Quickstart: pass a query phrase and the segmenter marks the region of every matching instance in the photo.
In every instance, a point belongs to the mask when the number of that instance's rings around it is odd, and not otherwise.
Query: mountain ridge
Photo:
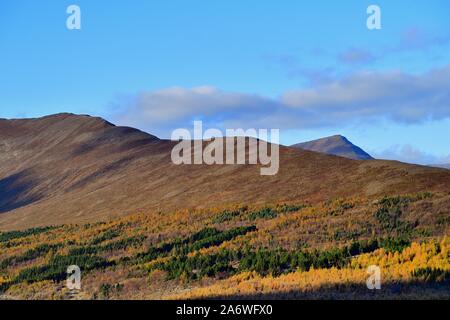
[[[432,165],[428,165],[431,167],[441,168],[448,169],[450,170],[450,164],[434,164]]]
[[[0,230],[7,230],[65,223],[85,223],[118,217],[133,213],[150,211],[167,212],[178,209],[218,207],[245,203],[260,204],[278,202],[314,202],[346,196],[377,196],[401,191],[405,193],[426,190],[450,190],[450,174],[447,170],[379,160],[357,161],[315,152],[280,146],[280,172],[275,176],[259,176],[259,165],[174,165],[171,161],[171,151],[176,142],[161,139],[133,128],[115,126],[100,118],[65,114],[54,116],[32,119],[0,120]]]

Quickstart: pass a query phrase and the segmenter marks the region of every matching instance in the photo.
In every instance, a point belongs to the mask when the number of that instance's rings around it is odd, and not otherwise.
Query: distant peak
[[[301,143],[293,145],[291,147],[333,155],[344,157],[357,160],[366,160],[373,159],[370,155],[363,150],[357,146],[351,143],[345,136],[339,135],[335,135]]]

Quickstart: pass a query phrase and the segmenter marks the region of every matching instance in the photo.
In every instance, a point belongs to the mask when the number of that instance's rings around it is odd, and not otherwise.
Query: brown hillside
[[[363,196],[373,197],[385,194],[399,194],[423,191],[450,191],[450,170],[410,165],[397,162],[372,160],[359,161],[285,147],[280,148],[281,159],[279,173],[275,176],[260,176],[258,166],[229,165],[224,166],[190,165],[172,165],[170,154],[174,142],[160,139],[135,129],[115,126],[100,118],[67,114],[59,114],[37,119],[13,120],[0,120],[0,230],[15,229],[52,224],[89,222],[147,210],[157,210],[165,212],[176,208],[211,207],[242,203],[255,204],[278,201],[318,201],[336,197]]]

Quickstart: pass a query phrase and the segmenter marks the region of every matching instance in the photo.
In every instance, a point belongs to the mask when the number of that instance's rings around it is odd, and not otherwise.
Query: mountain
[[[370,155],[360,148],[351,143],[348,139],[343,136],[339,135],[332,136],[315,140],[297,144],[290,146],[292,147],[306,150],[319,152],[327,154],[339,156],[351,159],[360,160],[369,160],[373,159]]]
[[[450,169],[450,164],[434,164],[429,166],[434,167],[441,168]]]
[[[280,146],[280,170],[276,176],[261,176],[258,165],[174,165],[171,160],[171,151],[176,142],[161,139],[133,128],[116,126],[100,118],[65,113],[33,119],[0,120],[0,230],[7,230],[66,223],[85,223],[108,219],[133,213],[154,212],[168,213],[175,209],[204,208],[219,207],[243,203],[260,204],[280,202],[316,202],[341,197],[365,196],[373,198],[387,194],[450,189],[450,171],[441,169],[380,160],[357,161],[299,149]]]

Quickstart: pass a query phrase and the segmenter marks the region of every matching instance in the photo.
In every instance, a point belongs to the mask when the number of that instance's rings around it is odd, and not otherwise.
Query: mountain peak
[[[349,141],[345,136],[341,135],[337,134],[339,135],[335,135],[318,139],[314,141],[324,140],[333,141],[349,142]]]
[[[359,147],[351,143],[345,136],[341,135],[334,135],[328,137],[292,145],[291,147],[328,154],[334,155],[357,160],[368,160],[373,159],[371,156]]]
[[[21,142],[24,147],[28,145],[28,151],[37,146],[42,150],[55,147],[60,148],[73,148],[87,150],[92,150],[102,146],[111,145],[109,146],[128,145],[142,145],[154,141],[159,140],[157,137],[134,128],[128,127],[117,126],[100,117],[85,115],[79,115],[71,113],[59,113],[37,118],[15,119],[0,119],[0,138],[5,139],[13,138],[17,142]],[[47,141],[41,146],[42,141]]]

